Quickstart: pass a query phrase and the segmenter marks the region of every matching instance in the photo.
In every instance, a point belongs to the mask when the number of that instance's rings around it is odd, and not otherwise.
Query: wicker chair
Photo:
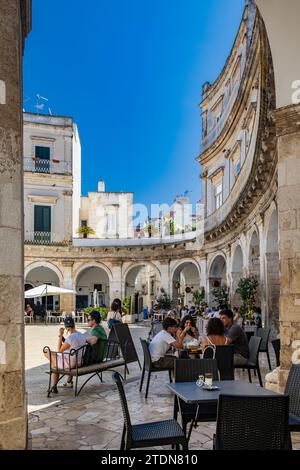
[[[265,328],[259,328],[257,331],[257,332],[256,336],[261,338],[262,339],[261,344],[259,349],[259,353],[266,353],[268,361],[269,369],[272,370],[269,352],[269,339],[271,331],[271,328],[269,327]]]
[[[255,336],[250,338],[249,347],[249,359],[247,364],[243,365],[235,365],[234,368],[244,369],[248,370],[249,382],[252,383],[251,370],[257,371],[258,376],[260,385],[262,388],[263,386],[260,369],[259,364],[259,350],[262,339],[259,337]]]
[[[234,345],[226,345],[222,346],[215,346],[215,354],[213,354],[213,349],[209,347],[205,349],[203,355],[203,359],[210,359],[214,358],[217,360],[219,373],[220,375],[220,380],[234,380],[234,367],[233,363],[234,353]]]
[[[216,359],[196,359],[192,360],[186,359],[179,359],[175,361],[175,383],[190,382],[196,382],[199,376],[209,372],[213,374],[213,380],[219,380],[218,368]],[[174,403],[174,412],[173,416],[177,421],[179,410],[181,414],[182,427],[185,435],[187,431],[187,424],[193,421],[197,410],[197,405],[188,404],[175,396]],[[216,421],[217,409],[217,404],[211,403],[213,404],[205,404],[199,407],[197,422],[212,422]]]
[[[149,388],[151,375],[152,372],[168,371],[169,373],[169,378],[171,383],[172,379],[171,374],[171,369],[169,368],[161,368],[155,367],[153,366],[151,356],[148,347],[148,343],[147,341],[140,338],[141,343],[143,350],[144,357],[144,361],[141,378],[139,391],[141,392],[142,390],[144,380],[145,372],[146,371],[148,371],[148,376],[145,397],[147,400]]]
[[[276,339],[272,341],[272,345],[275,353],[276,361],[276,367],[280,367],[280,352],[281,344],[280,339]]]
[[[285,390],[285,394],[289,395],[290,400],[289,402],[290,406],[289,411],[289,427],[291,432],[300,432],[300,365],[293,364],[291,369],[289,375]]]
[[[183,450],[188,450],[188,443],[183,431],[177,422],[173,420],[145,423],[132,426],[126,397],[120,375],[118,373],[114,373],[112,377],[117,386],[120,397],[124,419],[124,425],[120,450],[129,450],[135,448],[141,448],[158,446],[175,445],[177,449],[181,446]]]
[[[220,394],[219,400],[216,433],[214,437],[214,450],[291,450],[291,440],[288,423],[289,397],[285,395],[279,396],[263,396],[259,397],[249,396],[224,395]]]

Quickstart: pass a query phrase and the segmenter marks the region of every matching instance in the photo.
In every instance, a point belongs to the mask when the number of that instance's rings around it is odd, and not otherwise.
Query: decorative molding
[[[262,20],[258,17],[257,24],[257,31],[252,40],[256,39],[257,43],[252,45],[252,61],[255,57],[254,50],[260,45],[260,65],[262,78],[261,83],[261,103],[259,111],[260,119],[255,151],[251,173],[242,193],[231,209],[228,215],[215,227],[204,235],[207,242],[215,241],[229,233],[237,227],[241,225],[263,196],[271,182],[277,166],[277,145],[275,124],[272,112],[275,108],[275,88],[273,66],[266,31]],[[254,63],[245,68],[249,74]],[[300,121],[299,123],[299,132],[300,130]],[[220,208],[221,215],[222,208]]]
[[[29,195],[28,194],[27,199],[30,203],[42,204],[46,204],[55,205],[57,204],[58,197],[49,196],[33,195]]]
[[[273,111],[272,115],[274,118],[276,127],[276,131],[277,137],[281,137],[287,135],[293,134],[300,133],[300,104],[296,105],[290,105]]]
[[[30,136],[31,140],[35,141],[39,141],[44,142],[52,143],[56,141],[56,139],[54,138],[39,136]]]

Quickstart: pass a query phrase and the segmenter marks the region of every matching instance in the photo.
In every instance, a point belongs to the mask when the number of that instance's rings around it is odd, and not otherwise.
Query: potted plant
[[[258,283],[258,279],[254,276],[246,278],[241,278],[236,291],[236,293],[240,295],[242,299],[243,303],[240,309],[241,314],[245,319],[245,317],[252,318],[254,313],[253,306],[255,306]]]
[[[172,309],[171,308],[171,299],[165,294],[160,295],[162,296],[157,297],[156,302],[157,306],[158,304],[159,309],[166,310]]]
[[[83,238],[87,238],[89,234],[90,235],[95,235],[95,230],[88,226],[82,226],[77,230],[77,234],[82,235],[83,235]]]
[[[229,301],[229,291],[228,287],[224,286],[221,286],[214,289],[213,289],[212,293],[215,298],[219,304],[220,305],[227,305]]]
[[[202,305],[205,298],[205,290],[203,286],[200,290],[201,291],[197,290],[193,295],[193,302],[198,309],[199,309],[201,305]]]

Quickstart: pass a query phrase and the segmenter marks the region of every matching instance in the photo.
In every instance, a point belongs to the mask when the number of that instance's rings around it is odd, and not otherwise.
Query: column
[[[76,286],[74,285],[73,274],[73,266],[74,262],[71,260],[63,260],[62,263],[62,269],[64,278],[63,279],[63,288],[67,289],[76,290]],[[76,294],[72,295],[60,295],[60,310],[68,313],[75,312],[76,308]]]
[[[264,325],[267,326],[268,317],[267,313],[267,297],[266,274],[266,257],[265,253],[266,251],[266,247],[264,231],[264,220],[261,215],[257,221],[257,225],[259,232],[259,239],[260,261],[260,285],[259,289],[260,293],[260,298],[262,313],[262,320]]]
[[[112,277],[112,279],[110,279],[110,287],[109,291],[110,293],[109,306],[115,298],[119,298],[122,300],[125,296],[125,292],[122,292],[122,263],[118,262],[111,265]]]
[[[171,286],[172,280],[170,280],[170,276],[169,261],[163,261],[160,263],[161,279],[161,287],[170,298],[171,295]]]
[[[1,255],[0,270],[0,450],[21,450],[27,447],[27,412],[24,373],[24,257],[23,247],[24,243],[23,210],[23,167],[22,134],[22,47],[20,0],[0,0],[0,154],[0,251]]]
[[[300,340],[300,105],[293,105],[279,109],[275,113],[278,141],[278,200],[279,234],[280,282],[280,327],[281,349],[281,367],[279,375],[279,388],[283,389],[292,361],[293,348],[298,346],[295,341]]]

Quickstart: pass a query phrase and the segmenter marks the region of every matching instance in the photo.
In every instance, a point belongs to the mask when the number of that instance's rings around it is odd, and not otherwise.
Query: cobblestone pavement
[[[59,394],[48,399],[46,394],[48,383],[48,364],[42,353],[43,346],[47,345],[56,349],[58,326],[26,325],[26,379],[29,419],[29,448],[36,450],[59,449],[71,450],[75,449],[90,450],[119,449],[123,424],[123,418],[118,394],[112,381],[110,372],[106,372],[103,376],[105,383],[100,384],[99,379],[94,378],[83,390],[78,398],[74,398],[72,389],[59,389]],[[172,418],[173,414],[173,396],[165,386],[168,382],[168,372],[160,372],[151,376],[151,380],[148,399],[146,401],[143,394],[139,394],[139,381],[141,373],[137,364],[129,364],[130,374],[125,387],[133,424]],[[207,450],[212,449],[212,440],[215,429],[215,423],[200,423],[198,428],[192,432],[189,449]],[[150,327],[137,325],[130,328],[140,359],[142,354],[139,338],[146,338]],[[294,434],[293,443],[295,449],[300,449],[300,435]],[[267,371],[265,358],[263,354],[261,359],[263,378]],[[239,372],[236,378],[242,380],[248,380],[247,373]],[[272,364],[275,365],[275,360],[272,355]]]

